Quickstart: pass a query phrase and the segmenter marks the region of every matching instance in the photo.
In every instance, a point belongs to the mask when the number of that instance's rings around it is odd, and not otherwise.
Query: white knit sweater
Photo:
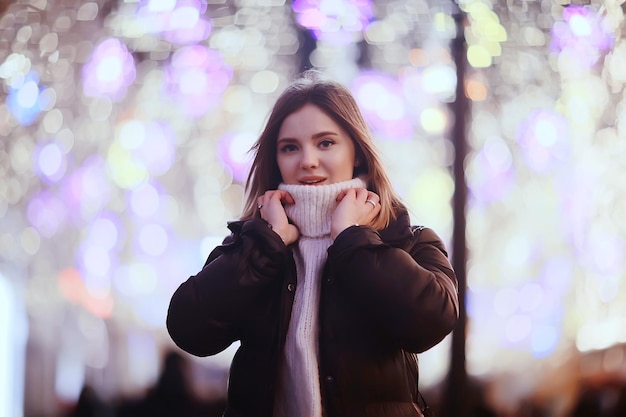
[[[365,188],[365,182],[358,177],[351,180],[320,186],[280,184],[278,188],[290,192],[296,203],[285,207],[289,219],[298,227],[300,234],[297,247],[293,250],[297,273],[297,283],[291,318],[288,330],[281,373],[277,393],[274,417],[322,417],[322,410],[319,380],[318,353],[318,310],[322,269],[327,257],[327,249],[332,243],[330,232],[331,216],[337,204],[336,197],[343,190],[353,188]]]

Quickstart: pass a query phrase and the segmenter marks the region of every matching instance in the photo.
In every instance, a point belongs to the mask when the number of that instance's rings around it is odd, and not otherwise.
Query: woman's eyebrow
[[[312,136],[313,139],[318,139],[318,138],[331,135],[336,136],[338,135],[338,133],[331,131],[323,131],[318,133],[317,133]]]
[[[278,144],[285,142],[291,143],[294,142],[298,142],[298,140],[294,138],[290,137],[284,137],[282,138],[278,138],[277,143]]]
[[[338,133],[331,131],[323,131],[315,134],[310,138],[314,140],[327,136],[338,136]],[[281,137],[283,138],[278,138],[277,143],[286,142],[298,142],[298,139],[297,139],[293,137]]]

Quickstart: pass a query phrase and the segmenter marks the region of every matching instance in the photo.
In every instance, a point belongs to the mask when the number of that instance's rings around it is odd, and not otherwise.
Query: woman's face
[[[279,131],[277,141],[277,163],[284,183],[289,184],[318,185],[334,183],[352,179],[355,165],[355,145],[346,131],[318,107],[312,104],[307,104],[300,109],[287,116],[283,122]]]

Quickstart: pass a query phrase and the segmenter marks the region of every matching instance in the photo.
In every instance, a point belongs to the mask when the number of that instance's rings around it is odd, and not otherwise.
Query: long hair
[[[374,221],[374,228],[381,229],[387,226],[396,216],[396,210],[402,203],[396,194],[384,169],[370,131],[352,94],[346,87],[339,83],[322,77],[317,71],[310,70],[305,72],[285,89],[278,98],[268,118],[265,128],[251,150],[256,153],[245,185],[246,191],[242,220],[250,219],[257,214],[257,198],[267,190],[276,189],[282,180],[277,161],[277,137],[283,122],[289,115],[310,103],[318,107],[323,111],[348,133],[355,146],[355,158],[358,163],[353,175],[363,177],[369,189],[380,196],[381,211]]]

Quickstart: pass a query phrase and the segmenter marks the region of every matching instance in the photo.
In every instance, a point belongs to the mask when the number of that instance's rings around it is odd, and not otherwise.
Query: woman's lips
[[[326,180],[326,178],[322,177],[305,177],[298,180],[301,184],[306,185],[314,185],[319,184]]]

